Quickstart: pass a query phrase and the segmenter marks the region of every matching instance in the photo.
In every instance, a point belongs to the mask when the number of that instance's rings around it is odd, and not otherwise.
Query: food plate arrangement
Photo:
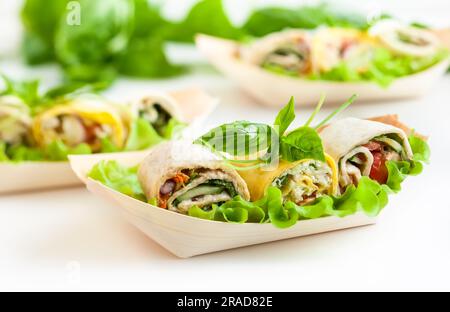
[[[360,213],[344,218],[334,217],[334,216],[317,219],[299,221],[296,225],[286,229],[279,229],[270,224],[255,224],[251,223],[241,224],[211,221],[192,217],[157,207],[138,200],[112,189],[97,181],[87,177],[90,171],[100,160],[114,160],[127,167],[135,166],[143,160],[145,155],[133,153],[125,153],[113,155],[78,156],[70,156],[71,167],[84,182],[90,192],[108,201],[119,209],[127,220],[153,240],[176,256],[182,258],[187,258],[198,255],[219,251],[286,239],[338,230],[372,224],[376,223],[376,218]]]
[[[167,94],[150,92],[142,99],[137,99],[129,104],[131,108],[156,101],[162,104],[171,116],[175,116],[181,125],[178,133],[155,135],[149,140],[148,131],[153,129],[146,125],[142,118],[137,119],[129,114],[127,109],[119,106],[118,110],[122,120],[127,121],[130,126],[124,128],[123,133],[117,136],[128,137],[127,141],[117,144],[123,144],[122,151],[127,153],[133,151],[142,157],[147,154],[147,149],[163,140],[182,135],[194,130],[216,107],[218,100],[210,96],[200,89],[189,89],[172,92]],[[50,150],[59,157],[54,159],[42,159],[42,149],[46,151],[50,148],[41,148],[25,149],[25,152],[21,152],[19,147],[14,157],[23,157],[23,153],[28,157],[36,155],[36,160],[8,159],[0,159],[0,170],[2,177],[0,181],[0,194],[56,188],[80,185],[80,181],[73,172],[67,159],[67,153],[84,154],[84,148],[77,147],[72,150],[59,146]],[[49,131],[49,126],[55,115],[59,118],[72,114],[78,118],[78,115],[90,117],[89,113],[95,114],[103,121],[106,116],[116,116],[112,114],[108,115],[99,108],[102,104],[96,103],[96,98],[77,96],[67,100],[71,102],[46,109],[35,117],[33,123],[35,137],[45,142],[46,138],[54,138],[57,133]],[[85,154],[93,153],[92,157],[103,154],[120,154],[115,148],[95,150],[96,146],[92,144]],[[5,131],[5,142],[9,138]],[[77,127],[71,125],[72,130]],[[84,143],[78,146],[85,147]],[[54,143],[48,144],[53,147]],[[6,107],[5,102],[1,103]],[[94,105],[89,104],[94,101]]]
[[[385,116],[369,120],[348,118],[329,123],[335,115],[352,103],[353,97],[313,128],[311,124],[324,102],[323,97],[306,124],[293,130],[287,130],[295,118],[293,98],[279,113],[273,125],[242,121],[237,121],[212,129],[194,141],[178,140],[162,143],[151,149],[147,155],[126,153],[112,155],[70,156],[72,168],[90,191],[110,201],[119,207],[130,222],[162,246],[177,256],[184,258],[211,252],[375,223],[377,215],[388,205],[388,196],[401,191],[401,184],[408,176],[420,174],[429,157],[429,148],[424,138],[399,122],[397,116]],[[236,142],[246,142],[243,146]]]
[[[386,21],[366,31],[338,28],[322,28],[312,31],[295,29],[274,33],[250,43],[243,43],[199,34],[196,39],[197,47],[210,63],[226,76],[235,81],[245,91],[260,102],[268,106],[278,106],[289,96],[293,95],[298,101],[299,105],[313,105],[318,94],[325,93],[330,97],[329,103],[341,102],[354,93],[359,94],[359,101],[396,99],[423,96],[444,75],[449,66],[448,50],[443,40],[433,32],[403,25],[392,21]]]

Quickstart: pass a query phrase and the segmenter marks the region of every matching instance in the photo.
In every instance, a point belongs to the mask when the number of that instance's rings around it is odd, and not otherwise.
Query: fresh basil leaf
[[[158,36],[150,36],[146,37],[138,37],[132,38],[126,50],[118,61],[118,69],[120,73],[129,76],[149,78],[160,77],[171,77],[185,72],[185,68],[181,66],[171,64],[166,56],[164,46],[165,42],[163,37]]]
[[[292,162],[304,159],[313,159],[323,161],[325,161],[325,157],[322,142],[317,132],[313,129],[309,127],[300,127],[287,135],[281,138],[280,151],[282,159]]]
[[[270,146],[275,134],[274,129],[268,125],[260,123],[254,123],[246,121],[236,121],[236,122],[225,124],[213,129],[195,141],[198,144],[205,145],[218,152],[223,152],[235,156],[251,155],[257,152],[267,150]]]
[[[40,0],[25,0],[21,13],[21,17],[25,32],[24,41],[22,47],[22,52],[27,63],[32,65],[44,63],[55,59],[54,48],[54,42],[55,32],[68,3],[68,0],[54,0],[50,1]]]
[[[292,28],[313,29],[323,25],[350,27],[363,29],[369,26],[365,17],[354,12],[345,14],[332,9],[324,3],[316,6],[304,6],[296,8],[268,7],[257,10],[252,13],[244,25],[243,28],[249,35],[259,37],[288,28]]]
[[[282,136],[294,120],[295,118],[295,101],[293,97],[291,97],[289,102],[288,103],[278,114],[273,125],[278,126],[278,132],[280,136]]]
[[[133,0],[111,0],[107,1],[97,0],[78,0],[79,5],[82,9],[81,23],[79,25],[67,22],[68,15],[70,11],[65,12],[59,25],[55,37],[55,51],[59,61],[63,64],[66,74],[70,80],[91,82],[100,81],[108,81],[114,79],[116,74],[115,63],[119,56],[126,50],[133,28],[134,17]]]
[[[235,27],[228,18],[223,6],[222,0],[202,0],[192,7],[186,18],[180,23],[174,25],[169,38],[170,40],[184,42],[193,42],[196,34],[200,33],[223,38],[234,39],[238,39],[242,37],[242,33],[239,28]]]

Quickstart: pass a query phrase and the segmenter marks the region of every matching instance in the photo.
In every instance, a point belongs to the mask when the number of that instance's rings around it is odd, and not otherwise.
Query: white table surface
[[[233,290],[237,291],[380,290],[450,290],[450,202],[447,197],[450,189],[448,159],[450,152],[450,76],[446,76],[426,98],[385,103],[356,103],[341,116],[367,117],[389,113],[398,113],[404,121],[431,137],[432,161],[421,176],[408,179],[401,193],[393,197],[376,225],[249,247],[181,260],[174,257],[125,221],[114,206],[97,198],[82,187],[57,191],[0,196],[0,290],[85,290],[214,291]],[[196,85],[221,98],[222,103],[208,120],[204,128],[237,119],[271,122],[276,112],[257,105],[234,85],[211,70],[201,66],[189,76],[163,81],[120,80],[108,94],[111,97],[127,97],[147,89],[171,90]],[[51,66],[30,70],[21,65],[16,58],[0,60],[0,70],[11,75],[45,77],[46,84],[52,84],[59,77],[56,68]],[[304,108],[297,111],[302,121],[306,119],[312,109]],[[324,108],[320,116],[330,112],[330,108]]]

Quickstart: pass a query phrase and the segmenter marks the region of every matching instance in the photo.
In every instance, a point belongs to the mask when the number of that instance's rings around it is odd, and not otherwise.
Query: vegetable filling
[[[159,103],[152,103],[148,100],[144,100],[139,106],[138,111],[139,117],[144,119],[150,123],[159,135],[163,136],[165,129],[169,123],[172,118],[171,114],[164,109]]]
[[[90,145],[95,152],[101,149],[101,140],[112,135],[112,128],[108,125],[102,125],[91,120],[85,119],[75,115],[62,115],[46,120],[42,127],[46,130],[50,130],[54,132],[54,136],[60,139],[69,146],[74,147],[80,144],[85,143]]]
[[[408,159],[402,146],[400,138],[396,135],[385,135],[375,138],[364,145],[356,148],[340,161],[340,167],[341,171],[340,180],[341,187],[345,187],[349,184],[357,185],[362,176],[367,176],[381,184],[386,184],[388,179],[388,171],[386,163],[390,161],[399,161]]]
[[[284,45],[279,47],[266,56],[261,65],[261,67],[265,68],[274,69],[278,68],[290,73],[295,74],[302,74],[307,72],[311,69],[310,66],[311,51],[309,46],[304,40],[298,39],[297,42],[288,43]]]
[[[284,201],[292,201],[298,205],[302,205],[310,203],[314,201],[321,196],[329,194],[332,187],[332,170],[327,164],[316,160],[310,160],[301,163],[297,166],[287,171],[281,176],[277,178],[273,181],[272,186],[279,188],[282,192]]]
[[[173,177],[169,179],[161,186],[159,194],[159,206],[163,208],[168,208],[179,212],[186,213],[193,206],[197,206],[205,210],[211,209],[213,204],[219,204],[230,200],[238,194],[232,181],[228,180],[229,178],[227,174],[220,170],[196,169],[185,169],[178,173]]]

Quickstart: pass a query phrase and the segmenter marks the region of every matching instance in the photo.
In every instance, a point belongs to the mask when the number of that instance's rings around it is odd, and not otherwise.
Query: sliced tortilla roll
[[[397,21],[387,19],[389,20],[381,20],[370,28],[369,31],[372,36],[379,38],[382,43],[388,48],[399,54],[409,55],[415,57],[424,57],[432,55],[440,48],[442,48],[443,42],[441,42],[437,34],[430,30],[403,24]]]
[[[31,126],[32,120],[29,107],[18,97],[10,95],[3,96],[0,96],[0,143],[2,142],[13,145],[16,144],[20,144],[29,141],[31,137]]]
[[[265,68],[275,70],[279,69],[290,73],[299,75],[308,73],[312,70],[311,57],[311,41],[310,36],[307,32],[300,30],[288,30],[271,34],[261,39],[256,41],[248,47],[241,49],[242,59],[247,62]]]
[[[184,141],[173,141],[163,143],[155,147],[140,165],[139,172],[139,180],[148,199],[156,199],[159,207],[186,214],[191,206],[197,206],[205,210],[210,209],[213,204],[218,204],[229,200],[238,195],[247,200],[251,197],[246,184],[236,171],[228,166],[216,155],[204,147]]]
[[[312,202],[321,196],[326,195],[333,195],[337,192],[338,182],[337,170],[333,159],[326,154],[326,162],[322,162],[317,160],[310,160],[306,159],[291,163],[286,161],[281,161],[275,170],[266,170],[262,168],[239,172],[247,184],[251,194],[252,201],[258,200],[263,197],[270,186],[274,186],[280,188],[282,192],[284,201],[288,200],[300,205],[304,205]]]
[[[38,144],[42,146],[46,146],[56,140],[60,140],[69,146],[74,147],[80,144],[85,143],[91,147],[93,152],[98,152],[101,148],[101,140],[106,137],[119,148],[123,147],[126,134],[126,130],[120,114],[118,110],[114,105],[99,97],[79,97],[60,104],[49,109],[36,116],[33,125],[33,134]]]
[[[339,183],[343,191],[348,185],[353,184],[357,185],[362,176],[368,176],[382,184],[386,184],[388,172],[385,163],[388,161],[412,160],[413,154],[407,136],[402,129],[386,124],[374,121],[351,118],[346,118],[333,123],[321,130],[320,135],[326,152],[335,160],[338,165],[339,171]]]
[[[312,50],[314,71],[325,72],[329,71],[338,65],[343,61],[347,62],[349,66],[360,71],[367,70],[372,57],[376,41],[365,33],[356,29],[334,28],[323,28],[318,30],[313,39]]]
[[[131,112],[130,121],[136,118],[142,118],[149,122],[159,135],[164,136],[164,131],[172,118],[180,122],[185,122],[180,109],[176,100],[169,95],[161,93],[153,93],[130,103]]]

